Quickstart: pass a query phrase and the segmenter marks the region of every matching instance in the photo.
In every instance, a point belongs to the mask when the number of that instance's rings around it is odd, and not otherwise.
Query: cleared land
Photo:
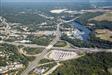
[[[112,31],[107,29],[97,29],[95,30],[96,34],[96,37],[98,37],[104,40],[111,41],[112,43]]]
[[[102,15],[98,16],[95,17],[90,19],[90,20],[103,21],[112,21],[112,12],[108,12],[110,13],[106,13]]]

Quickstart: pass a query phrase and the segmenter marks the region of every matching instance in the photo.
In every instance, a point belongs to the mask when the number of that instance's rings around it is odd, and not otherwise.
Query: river
[[[86,27],[84,26],[86,25],[83,25],[76,21],[74,21],[73,23],[72,21],[72,26],[73,24],[74,28],[79,30],[81,34],[82,33],[80,36],[82,37],[82,40],[87,40],[89,38],[89,34],[92,32]]]

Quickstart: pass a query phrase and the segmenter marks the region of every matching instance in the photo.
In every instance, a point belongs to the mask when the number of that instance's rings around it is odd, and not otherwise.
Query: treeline
[[[47,46],[51,41],[53,37],[54,36],[37,36],[29,35],[27,38],[27,39],[33,41],[30,43],[34,44]]]
[[[90,43],[94,44],[95,47],[100,48],[108,49],[112,49],[112,42],[110,41],[105,40],[101,39],[100,38],[95,36],[96,35],[92,33],[90,36],[90,40],[89,38]]]
[[[92,29],[107,29],[112,30],[112,22],[108,21],[97,21],[94,20],[90,21],[91,23],[96,24],[90,28]]]
[[[39,16],[40,15],[30,14],[25,13],[27,14],[8,14],[8,13],[5,15],[2,16],[6,18],[8,22],[17,23],[21,23],[26,25],[27,24],[35,24],[33,23],[37,24],[41,23],[45,21],[46,21],[46,19]]]
[[[106,21],[108,20],[101,21],[89,20],[90,19],[103,14],[104,13],[95,12],[97,13],[87,13],[83,14],[77,19],[75,20],[78,22],[84,25],[87,25],[88,23],[92,23],[96,25],[90,27],[90,29],[94,30],[95,29],[107,29],[112,30],[112,22],[110,21]]]
[[[89,41],[85,41],[77,39],[72,39],[65,35],[64,35],[60,38],[63,40],[65,40],[74,45],[74,46],[88,48],[97,48],[95,47],[100,48],[108,49],[112,48],[112,42],[103,40],[99,38],[95,37],[95,35],[93,34],[91,34],[89,39],[87,40]]]
[[[104,13],[95,12],[97,13],[88,13],[90,12],[83,14],[77,19],[76,20],[76,21],[82,23],[80,24],[86,25],[88,22],[88,20],[95,17],[103,14]]]
[[[78,39],[72,39],[65,35],[64,35],[60,38],[63,40],[65,40],[70,43],[74,45],[74,46],[81,47],[90,47],[88,48],[93,47],[95,46],[93,45],[88,44],[90,43],[85,43],[85,42]]]

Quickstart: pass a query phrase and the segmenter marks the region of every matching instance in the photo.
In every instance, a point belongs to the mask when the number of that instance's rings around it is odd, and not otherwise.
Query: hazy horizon
[[[112,2],[112,1],[108,0],[0,0],[2,2]]]

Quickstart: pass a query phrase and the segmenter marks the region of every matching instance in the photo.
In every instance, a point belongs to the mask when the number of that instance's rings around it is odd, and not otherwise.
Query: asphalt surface
[[[23,75],[28,75],[30,71],[31,71],[35,68],[36,68],[40,61],[40,60],[44,58],[44,57],[47,53],[57,42],[58,41],[59,41],[60,36],[60,32],[59,28],[62,23],[58,23],[60,24],[57,24],[56,36],[52,42],[41,52],[39,56],[37,56],[35,60],[29,64],[27,68],[20,74]]]

